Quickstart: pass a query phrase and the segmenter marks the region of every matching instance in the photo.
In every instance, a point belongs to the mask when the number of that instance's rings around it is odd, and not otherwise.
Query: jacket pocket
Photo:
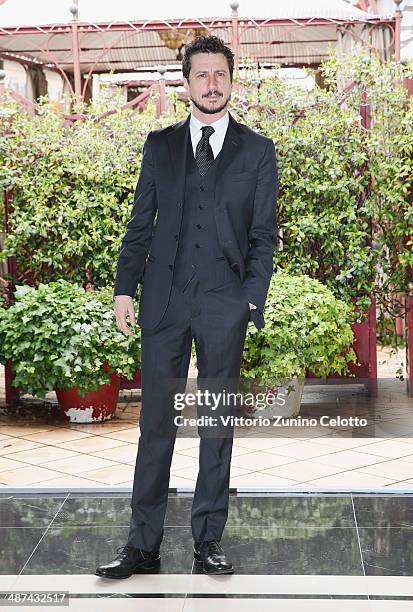
[[[233,180],[249,180],[247,181],[255,180],[257,177],[257,171],[244,171],[240,172],[227,172],[226,176],[232,181]]]

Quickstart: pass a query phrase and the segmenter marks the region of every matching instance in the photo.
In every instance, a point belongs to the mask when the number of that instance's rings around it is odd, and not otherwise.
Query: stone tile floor
[[[96,494],[26,494],[8,495],[3,492],[0,496],[0,527],[1,549],[9,553],[0,555],[0,591],[69,591],[70,610],[83,610],[97,602],[100,610],[134,610],[207,611],[213,605],[227,611],[275,610],[289,612],[305,609],[311,611],[347,611],[385,611],[411,610],[413,605],[413,494],[396,495],[338,494],[239,494],[230,496],[228,519],[221,543],[236,571],[232,576],[204,576],[194,562],[190,521],[192,498],[189,494],[170,494],[165,520],[164,536],[161,546],[161,566],[154,574],[135,575],[126,580],[107,580],[94,576],[96,566],[113,558],[117,548],[125,543],[129,526],[130,497],[120,493]]]
[[[388,359],[382,353],[378,398],[368,397],[362,387],[351,385],[305,387],[300,415],[318,418],[322,415],[367,417],[368,427],[281,427],[268,436],[268,428],[247,437],[243,431],[236,431],[233,450],[229,515],[222,543],[235,568],[235,575],[213,577],[201,575],[193,562],[190,513],[198,463],[198,437],[180,437],[176,440],[164,537],[161,548],[162,564],[156,575],[135,575],[125,581],[109,581],[94,576],[94,567],[113,558],[117,548],[125,543],[130,517],[130,496],[139,432],[139,395],[134,392],[122,392],[115,419],[100,425],[67,425],[55,410],[32,412],[30,419],[0,415],[0,592],[49,590],[69,592],[71,610],[87,610],[96,603],[101,611],[121,610],[210,612],[212,605],[226,611],[276,610],[282,612],[347,612],[350,604],[353,612],[395,612],[413,609],[413,400],[406,395],[405,383],[393,377],[401,361],[400,355]]]
[[[255,429],[247,435],[239,427],[235,433],[230,484],[235,489],[335,489],[345,490],[385,488],[390,489],[413,490],[413,398],[407,397],[405,383],[393,376],[402,359],[402,353],[390,358],[384,349],[379,355],[380,378],[378,398],[369,397],[361,385],[305,386],[300,416],[318,418],[323,415],[342,417],[357,416],[368,418],[368,427],[296,426]],[[0,487],[45,487],[64,488],[82,487],[101,488],[128,487],[132,484],[139,432],[140,396],[136,392],[122,391],[115,418],[107,423],[88,425],[64,423],[58,412],[37,419],[32,409],[32,420],[10,418],[4,412],[0,419]],[[197,478],[199,437],[177,437],[171,469],[170,488],[193,489]],[[391,373],[393,378],[383,378]]]

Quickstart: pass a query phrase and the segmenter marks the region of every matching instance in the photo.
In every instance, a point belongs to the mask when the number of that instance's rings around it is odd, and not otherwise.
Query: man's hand
[[[114,310],[115,312],[117,325],[120,331],[126,335],[134,335],[134,332],[128,327],[127,320],[127,315],[129,315],[129,319],[132,326],[136,325],[135,315],[133,301],[132,297],[128,295],[116,295],[114,303]]]

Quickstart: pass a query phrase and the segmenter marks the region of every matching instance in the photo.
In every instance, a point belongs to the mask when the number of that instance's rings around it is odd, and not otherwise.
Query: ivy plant
[[[291,275],[285,272],[279,272],[272,276],[265,308],[266,326],[258,331],[252,324],[248,326],[240,377],[247,379],[255,379],[271,386],[294,377],[304,377],[308,369],[318,378],[324,378],[331,374],[349,374],[349,362],[357,362],[357,358],[352,346],[354,336],[351,325],[352,315],[352,307],[333,295],[331,290],[319,281],[306,275]]]
[[[126,336],[117,329],[113,307],[113,300],[109,289],[86,291],[81,286],[60,279],[46,284],[41,282],[37,288],[26,285],[17,285],[14,302],[8,307],[0,306],[0,362],[4,363],[11,358],[14,374],[13,385],[41,398],[57,387],[66,389],[78,386],[82,395],[110,381],[110,373],[115,372],[130,379],[140,365],[140,329],[135,325],[133,336]],[[105,362],[108,367],[107,373],[102,367]]]

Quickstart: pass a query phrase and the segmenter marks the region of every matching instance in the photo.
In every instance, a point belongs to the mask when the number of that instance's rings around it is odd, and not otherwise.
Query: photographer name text
[[[368,424],[367,419],[356,417],[331,417],[327,415],[322,415],[319,419],[304,417],[284,417],[280,415],[273,416],[271,419],[258,416],[254,417],[234,416],[226,416],[214,417],[210,416],[192,417],[186,417],[179,415],[174,418],[175,425],[179,427],[194,427],[198,426],[205,427],[229,426],[246,427],[256,426],[265,427],[289,427],[293,426],[302,427],[302,426],[311,427],[321,426],[328,427],[364,427]]]

